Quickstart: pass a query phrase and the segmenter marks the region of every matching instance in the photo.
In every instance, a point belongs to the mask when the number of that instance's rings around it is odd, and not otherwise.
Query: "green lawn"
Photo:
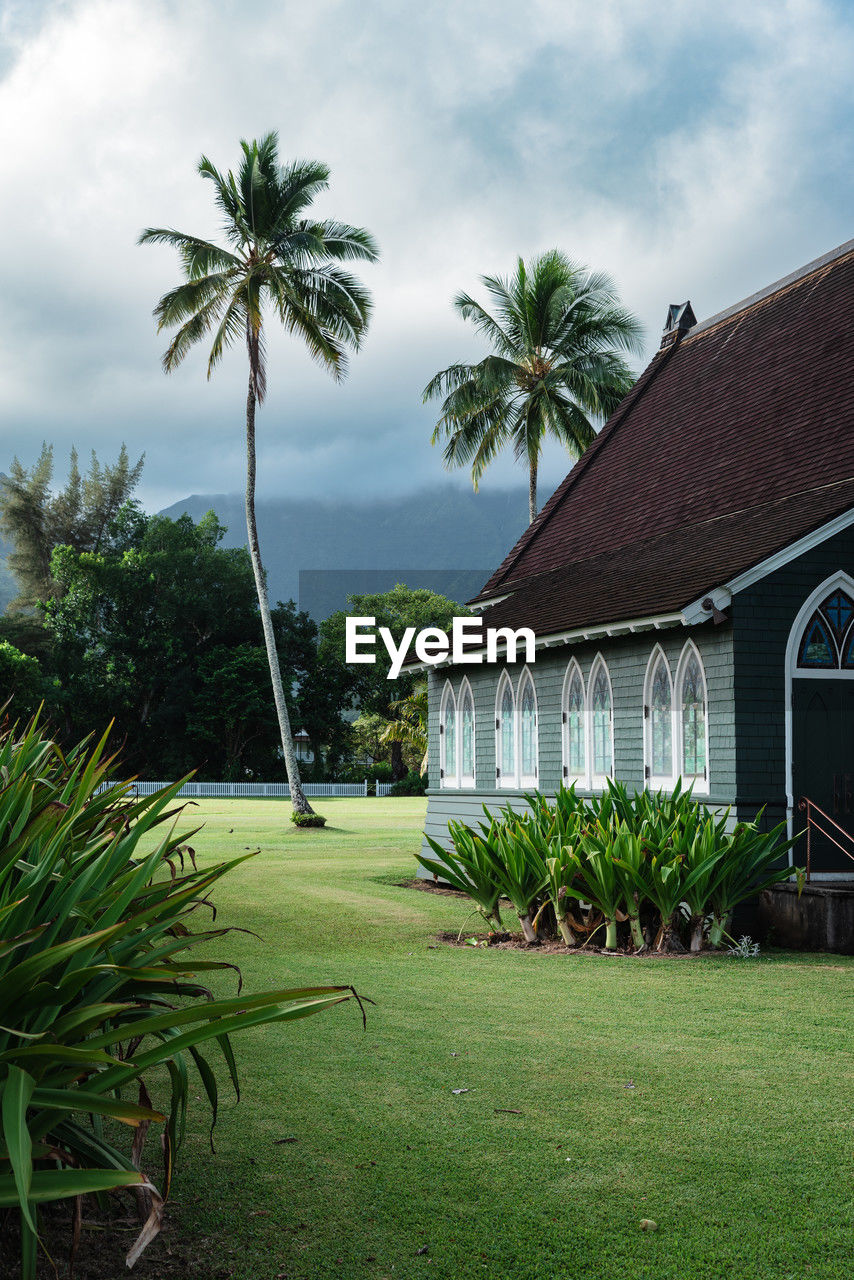
[[[595,1280],[840,1277],[854,1264],[852,958],[775,953],[747,963],[731,958],[638,961],[431,946],[439,929],[461,926],[468,910],[462,901],[395,886],[412,875],[425,804],[423,800],[324,800],[325,831],[295,831],[283,802],[205,801],[194,810],[207,825],[192,843],[206,862],[259,846],[262,852],[216,889],[221,921],[254,929],[263,941],[236,932],[221,949],[241,965],[248,990],[310,983],[349,982],[376,1001],[364,1033],[355,1006],[346,1005],[297,1025],[268,1027],[235,1042],[245,1095],[238,1106],[225,1092],[213,1157],[208,1150],[205,1105],[197,1104],[173,1189],[172,1228],[153,1249],[149,1267],[182,1237],[195,1263],[186,1275],[250,1280],[393,1277]],[[657,1233],[641,1232],[640,1219],[657,1221]]]

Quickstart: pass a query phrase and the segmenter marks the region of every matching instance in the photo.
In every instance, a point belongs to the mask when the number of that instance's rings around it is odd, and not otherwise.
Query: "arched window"
[[[518,696],[519,712],[520,769],[522,786],[536,786],[538,777],[538,733],[536,696],[533,682],[530,672],[526,669],[521,676]]]
[[[460,770],[460,786],[472,788],[475,784],[475,721],[473,696],[468,680],[464,680],[460,690],[459,709],[459,722],[460,744],[459,754]]]
[[[854,669],[854,602],[844,590],[836,589],[822,602],[809,619],[803,631],[798,651],[797,667],[807,669]]]
[[[453,689],[450,682],[446,682],[443,694],[440,715],[440,782],[442,787],[458,787],[457,760],[457,714],[456,701]]]
[[[595,789],[604,787],[606,779],[613,775],[613,733],[611,684],[606,664],[601,656],[597,656],[591,672],[589,691],[589,711],[591,750],[591,784]]]
[[[562,714],[563,730],[563,777],[569,785],[574,782],[586,786],[587,781],[586,724],[584,682],[578,664],[574,659],[568,667],[564,683],[564,690]]]
[[[661,648],[656,646],[648,664],[644,708],[646,731],[646,752],[645,775],[649,785],[654,788],[672,784],[674,776],[673,691],[669,665]]]
[[[679,772],[685,786],[693,785],[695,791],[704,792],[709,790],[707,701],[706,682],[700,655],[692,642],[687,642],[680,659],[677,687],[678,722],[679,728]]]
[[[511,683],[505,671],[499,683],[496,705],[496,778],[499,787],[515,787],[517,783],[517,740],[516,705]]]

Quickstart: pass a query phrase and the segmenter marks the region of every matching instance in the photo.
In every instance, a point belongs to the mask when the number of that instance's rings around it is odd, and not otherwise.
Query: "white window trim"
[[[587,691],[587,748],[590,777],[590,789],[594,791],[604,791],[608,780],[613,778],[615,769],[614,736],[614,705],[613,688],[608,666],[600,651],[595,657],[591,667]],[[595,762],[593,724],[593,692],[600,666],[604,670],[609,690],[609,717],[611,773],[599,775],[594,772]]]
[[[516,701],[517,728],[516,732],[517,750],[517,773],[520,779],[520,784],[522,788],[538,787],[539,749],[539,733],[538,702],[535,684],[530,670],[526,664],[521,673],[517,684]],[[521,771],[523,766],[522,755],[522,708],[523,694],[527,684],[530,684],[534,707],[534,751],[535,757],[533,774],[525,774]]]
[[[562,779],[565,786],[579,785],[584,789],[588,789],[589,763],[589,736],[588,732],[586,690],[582,669],[576,659],[572,658],[568,664],[564,678],[561,701],[562,741]],[[570,768],[569,727],[569,707],[568,703],[569,693],[573,680],[576,675],[580,681],[582,696],[582,710],[581,715],[584,738],[584,765],[582,773],[573,772]]]
[[[708,795],[710,791],[709,724],[709,707],[708,684],[703,661],[700,652],[693,640],[688,640],[683,647],[677,668],[674,707],[677,727],[676,744],[676,770],[684,785],[692,785],[693,795]],[[689,659],[692,654],[697,658],[703,686],[705,713],[704,717],[705,753],[705,777],[695,777],[692,781],[685,778],[682,771],[683,755],[683,735],[682,690],[685,673]]]
[[[797,668],[797,662],[802,634],[809,619],[825,598],[835,590],[841,589],[854,597],[854,579],[844,571],[838,571],[821,582],[803,602],[792,624],[788,639],[785,660],[785,730],[786,782],[788,817],[788,834],[790,838],[794,835],[793,748],[793,718],[792,713],[793,679],[854,679],[854,669],[835,669]],[[789,864],[794,866],[794,850],[789,850]]]
[[[442,695],[439,720],[440,730],[440,788],[459,788],[459,721],[456,695],[450,682],[446,679]],[[454,775],[448,774],[447,763],[447,708],[450,701],[454,704],[455,770]]]
[[[650,791],[673,790],[677,775],[677,761],[682,757],[677,755],[677,749],[680,745],[677,732],[676,691],[673,677],[669,661],[661,645],[655,645],[648,661],[644,683],[644,765],[645,785]],[[671,740],[671,772],[665,775],[658,775],[653,772],[653,722],[652,699],[654,674],[660,661],[664,662],[670,690]]]
[[[512,682],[507,672],[503,671],[498,684],[495,707],[495,763],[496,771],[495,780],[497,789],[515,789],[518,785],[519,753],[519,740],[517,714],[517,702]],[[513,701],[514,767],[512,774],[505,774],[502,765],[502,741],[501,737],[502,705],[505,688],[509,688]]]
[[[457,752],[459,787],[473,789],[475,785],[477,763],[476,758],[476,714],[473,693],[468,678],[464,678],[461,684],[457,701],[457,723],[459,739]],[[472,772],[469,776],[463,773],[463,755],[462,751],[463,729],[463,707],[467,696],[470,700],[472,711]]]

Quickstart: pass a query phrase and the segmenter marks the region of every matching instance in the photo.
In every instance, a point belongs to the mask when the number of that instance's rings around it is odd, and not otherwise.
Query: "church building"
[[[616,412],[471,603],[489,627],[531,628],[536,638],[534,661],[431,666],[429,673],[429,791],[427,832],[446,840],[449,819],[477,822],[484,806],[523,805],[526,790],[554,793],[562,782],[595,794],[613,777],[633,788],[668,789],[680,778],[704,802],[752,819],[762,806],[774,823],[785,817],[796,831],[811,817],[811,877],[816,880],[854,876],[854,247],[854,240],[700,324],[689,303],[670,307],[660,349]]]

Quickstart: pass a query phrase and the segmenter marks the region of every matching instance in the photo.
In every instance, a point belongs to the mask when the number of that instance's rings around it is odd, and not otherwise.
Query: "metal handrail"
[[[811,833],[813,828],[821,835],[830,841],[848,857],[854,861],[854,837],[839,824],[817,804],[808,797],[801,797],[798,806],[799,810],[806,813],[806,882],[809,883],[811,875]],[[846,844],[842,844],[830,831],[824,830],[813,814],[818,814],[822,820],[830,824],[843,838]]]

